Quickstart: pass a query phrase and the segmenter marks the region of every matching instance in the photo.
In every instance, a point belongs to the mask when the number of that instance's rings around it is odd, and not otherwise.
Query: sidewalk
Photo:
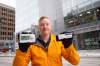
[[[80,55],[80,57],[100,57],[100,49],[95,49],[97,50],[80,50],[78,51]]]
[[[1,52],[0,57],[14,57],[15,55],[14,51],[13,53],[2,53]]]
[[[98,50],[78,50],[78,51],[80,55],[80,57],[100,57],[100,49]],[[1,52],[0,57],[7,57],[7,56],[11,57],[15,56],[15,55],[14,51],[13,53],[2,53]]]

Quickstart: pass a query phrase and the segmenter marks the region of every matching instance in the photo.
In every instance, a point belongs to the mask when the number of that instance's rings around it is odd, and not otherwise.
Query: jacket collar
[[[44,42],[40,36],[38,37],[37,37],[36,41],[36,45],[37,45],[43,48],[48,49],[48,47],[50,43],[51,39],[51,35],[50,34],[49,39],[47,42]]]

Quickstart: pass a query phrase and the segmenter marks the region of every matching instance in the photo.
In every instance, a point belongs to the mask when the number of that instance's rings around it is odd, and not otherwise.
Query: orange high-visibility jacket
[[[17,51],[16,56],[14,60],[13,66],[28,66],[29,61],[31,60],[32,66],[62,66],[62,56],[69,62],[73,65],[77,65],[79,63],[80,59],[79,55],[75,48],[74,47],[72,43],[68,48],[64,48],[64,47],[61,41],[56,41],[56,39],[55,35],[51,34],[51,40],[47,51],[45,48],[43,48],[41,44],[34,44],[30,46],[26,54],[21,53],[23,52],[18,52]]]

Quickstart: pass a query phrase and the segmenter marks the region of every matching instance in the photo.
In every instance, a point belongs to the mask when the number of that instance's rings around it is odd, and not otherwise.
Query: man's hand
[[[19,43],[19,50],[21,50],[23,52],[27,52],[27,51],[31,44],[32,45],[31,43]]]
[[[68,48],[72,43],[73,39],[73,34],[70,32],[62,32],[64,33],[60,33],[60,34],[56,36],[57,41],[62,41],[62,42],[64,46],[64,48]]]

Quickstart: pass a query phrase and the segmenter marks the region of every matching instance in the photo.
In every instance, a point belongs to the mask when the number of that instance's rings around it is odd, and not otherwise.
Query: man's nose
[[[45,28],[48,26],[45,24],[44,27]]]

